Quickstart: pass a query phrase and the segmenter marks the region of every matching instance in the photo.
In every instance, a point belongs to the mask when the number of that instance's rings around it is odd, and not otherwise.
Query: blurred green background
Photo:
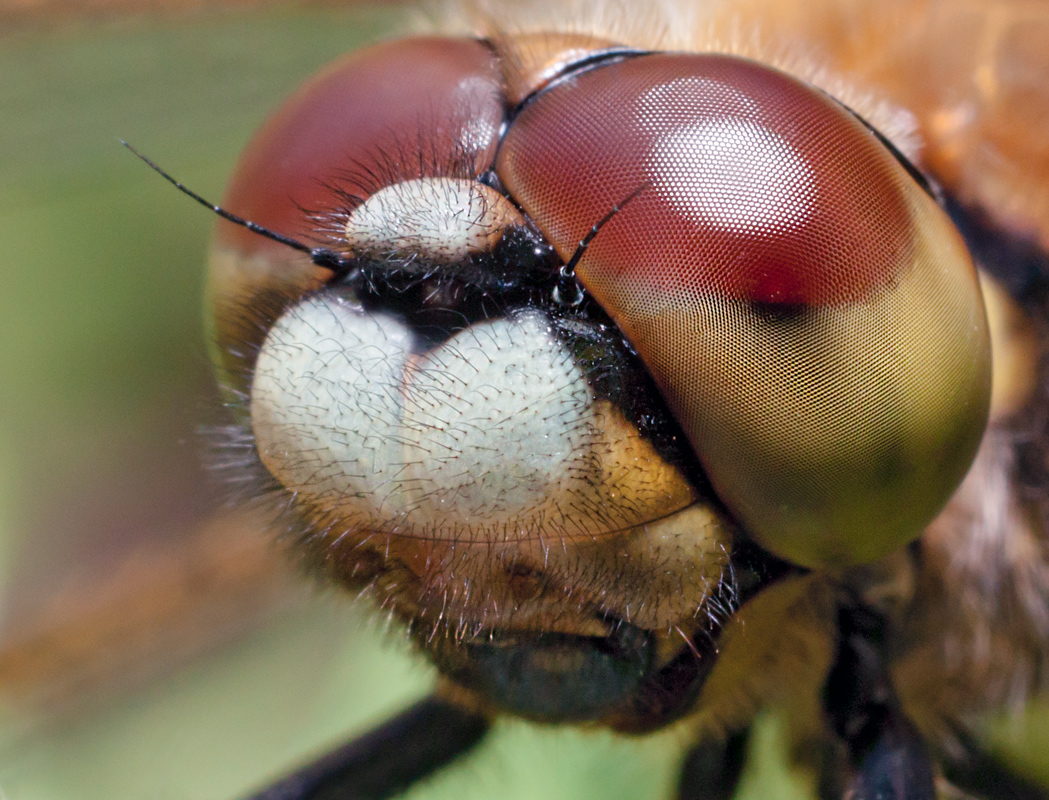
[[[400,12],[373,8],[244,8],[158,16],[0,22],[0,290],[0,798],[11,800],[228,800],[248,791],[350,733],[363,730],[426,691],[433,677],[382,625],[345,602],[289,590],[249,600],[245,625],[214,621],[225,633],[181,644],[170,628],[181,612],[157,615],[170,630],[105,633],[105,609],[138,612],[134,586],[156,587],[166,564],[185,565],[217,509],[201,468],[198,426],[215,403],[201,333],[203,264],[212,217],[163,182],[116,144],[124,136],[206,197],[218,198],[246,138],[277,102],[319,66],[344,52],[397,30]],[[668,798],[676,756],[671,734],[638,742],[506,722],[480,753],[411,793],[418,798]],[[755,798],[800,796],[802,785],[788,776],[775,757],[778,726],[771,720],[761,730],[761,756],[742,793]],[[1044,761],[1022,724],[1000,728],[1000,739],[1015,739],[1014,757],[1036,768]],[[118,651],[129,638],[149,657],[126,664]],[[67,678],[62,692],[48,693],[52,674]]]

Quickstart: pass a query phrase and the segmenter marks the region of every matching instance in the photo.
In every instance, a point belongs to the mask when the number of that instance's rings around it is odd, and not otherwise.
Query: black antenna
[[[562,305],[577,306],[583,302],[585,296],[583,288],[579,284],[575,277],[575,268],[590,244],[606,224],[630,202],[650,185],[646,182],[641,185],[613,207],[605,216],[595,223],[579,243],[570,260],[559,271],[560,282],[554,288],[553,293],[554,301]],[[568,289],[575,290],[569,295]]]
[[[351,259],[345,259],[333,250],[320,247],[312,247],[289,237],[270,230],[256,223],[234,214],[210,202],[177,180],[158,165],[140,152],[125,140],[119,139],[120,143],[134,155],[183,193],[221,217],[252,232],[301,252],[307,253],[314,264],[331,270],[341,277],[352,271],[354,263]]]
[[[574,275],[575,268],[587,248],[603,227],[629,203],[637,197],[650,185],[646,181],[617,204],[600,220],[594,224],[590,230],[579,243],[577,248],[569,261],[561,270],[563,276],[569,277]]]

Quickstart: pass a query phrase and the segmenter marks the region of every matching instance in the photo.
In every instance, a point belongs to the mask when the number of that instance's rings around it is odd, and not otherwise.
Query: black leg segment
[[[687,754],[683,763],[678,786],[678,800],[729,800],[734,794],[743,769],[747,753],[748,731],[730,735],[727,739],[701,743],[692,748]]]
[[[474,747],[491,727],[488,718],[437,698],[428,698],[410,707],[378,728],[337,749],[244,800],[381,800],[392,797]]]
[[[846,605],[839,610],[839,629],[841,638],[836,662],[829,675],[824,691],[824,706],[832,727],[845,746],[847,753],[847,773],[839,781],[848,800],[935,800],[934,771],[928,748],[917,729],[904,713],[891,682],[885,650],[887,621],[881,615],[860,605]]]
[[[987,752],[973,739],[959,732],[958,737],[963,745],[964,755],[959,757],[946,757],[943,762],[943,774],[949,782],[976,800],[1049,800],[1049,790],[1012,772],[996,758]]]

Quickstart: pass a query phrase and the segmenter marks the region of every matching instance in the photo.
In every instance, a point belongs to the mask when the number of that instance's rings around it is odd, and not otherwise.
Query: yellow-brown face
[[[835,570],[880,559],[918,537],[950,497],[970,466],[985,427],[990,399],[990,343],[977,275],[958,235],[912,167],[861,119],[825,93],[771,67],[731,55],[639,52],[591,36],[523,36],[489,40],[418,38],[377,46],[345,58],[298,92],[258,134],[244,156],[223,205],[258,224],[338,253],[346,269],[320,267],[296,251],[222,222],[212,252],[211,287],[219,371],[241,408],[261,463],[305,521],[300,541],[308,561],[348,586],[365,588],[409,622],[447,675],[484,694],[512,670],[599,675],[597,698],[578,697],[582,679],[554,700],[510,699],[505,705],[528,716],[587,719],[629,716],[628,703],[702,631],[713,633],[738,601],[793,568]]]

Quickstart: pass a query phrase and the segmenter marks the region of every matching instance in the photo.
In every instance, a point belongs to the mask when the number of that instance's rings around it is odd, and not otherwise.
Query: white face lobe
[[[336,299],[328,302],[308,301],[289,312],[270,330],[258,358],[252,388],[252,422],[260,457],[269,470],[286,488],[329,503],[354,501],[375,509],[376,517],[390,507],[389,496],[397,491],[390,466],[397,458],[401,412],[400,386],[411,345],[409,332],[391,317],[359,314],[352,306]]]
[[[412,603],[435,606],[476,624],[558,626],[568,632],[587,631],[601,612],[659,627],[694,615],[716,586],[730,549],[730,533],[716,512],[697,502],[695,491],[609,400],[595,396],[580,363],[543,313],[527,312],[477,323],[422,353],[414,332],[395,316],[363,311],[354,301],[335,293],[318,293],[287,311],[269,331],[258,356],[252,388],[251,422],[261,460],[323,533],[334,556],[378,535],[384,551],[409,565],[421,587]],[[511,576],[524,565],[543,572],[546,590],[526,602],[516,595]],[[617,574],[618,580],[595,595],[592,575]]]
[[[628,466],[638,459],[658,460],[616,418],[606,402],[596,399],[575,361],[541,315],[528,313],[472,325],[425,354],[413,354],[412,331],[391,316],[365,313],[349,301],[319,294],[287,312],[269,332],[258,358],[252,391],[252,420],[260,456],[275,478],[306,501],[359,530],[466,542],[602,535],[686,506],[694,499],[684,481],[663,471],[641,481]]]
[[[514,320],[505,319],[475,325],[455,336],[414,363],[408,379],[410,400],[405,413],[405,427],[413,432],[413,449],[425,466],[432,489],[420,487],[418,509],[436,519],[443,516],[446,524],[471,526],[481,519],[517,520],[517,530],[506,530],[511,537],[541,535],[542,529],[534,523],[541,512],[556,513],[550,500],[588,471],[586,456],[594,436],[593,398],[574,363],[552,337],[541,316],[527,315]]]

